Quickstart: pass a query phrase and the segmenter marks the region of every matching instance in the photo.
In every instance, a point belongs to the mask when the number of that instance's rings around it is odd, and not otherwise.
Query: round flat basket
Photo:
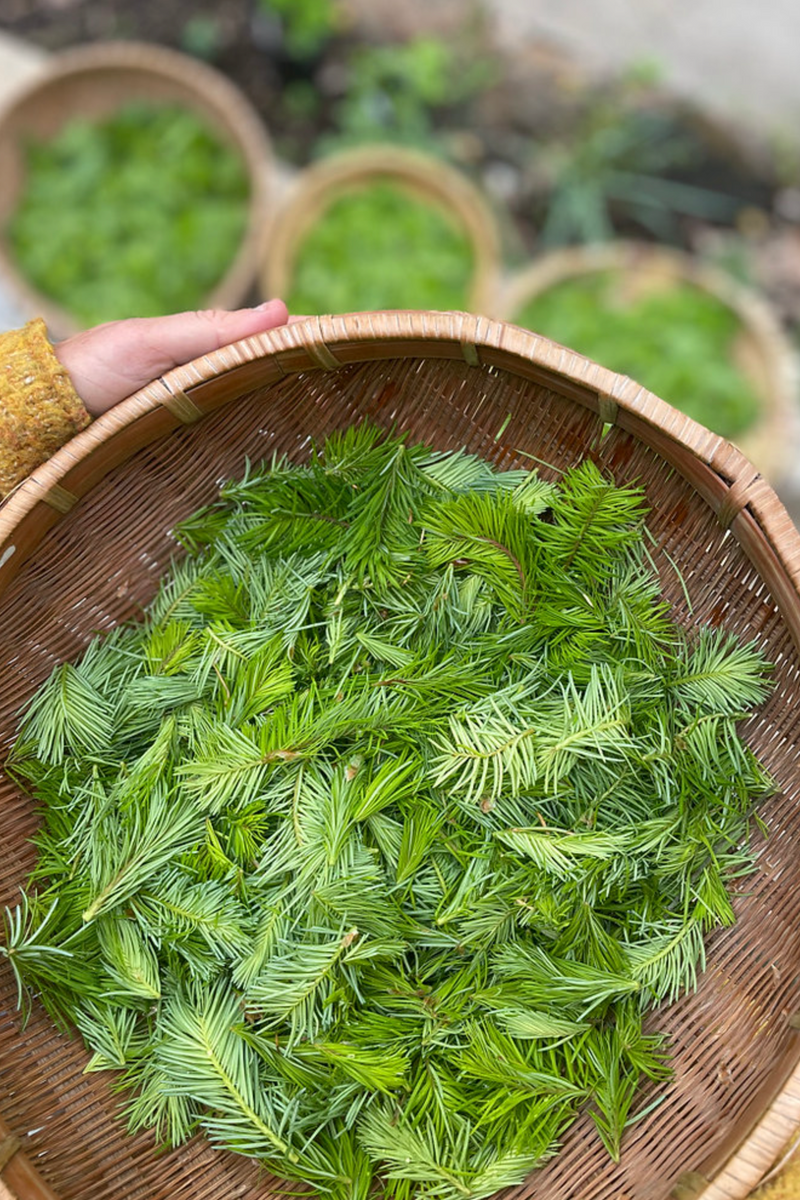
[[[740,327],[733,348],[735,364],[750,384],[759,403],[759,417],[736,439],[742,450],[773,482],[779,482],[792,465],[792,439],[786,431],[796,432],[798,386],[796,352],[769,303],[753,289],[735,279],[729,273],[680,250],[634,242],[618,241],[607,244],[566,248],[550,252],[506,280],[490,315],[515,322],[524,306],[565,282],[603,273],[613,273],[632,300],[670,286],[685,284],[708,294],[734,313]]]
[[[445,215],[452,224],[462,230],[472,251],[473,263],[468,289],[468,306],[472,312],[485,312],[491,308],[498,286],[500,250],[500,235],[491,210],[479,191],[464,174],[429,154],[396,146],[366,146],[332,155],[300,173],[264,232],[261,255],[260,280],[262,295],[269,297],[290,295],[298,254],[306,235],[340,197],[357,193],[379,183],[387,183],[414,198],[422,200]]]
[[[12,98],[0,115],[0,178],[4,179],[0,199],[0,271],[9,282],[24,312],[44,316],[52,333],[63,338],[80,328],[75,318],[60,305],[39,292],[20,270],[4,231],[16,207],[24,182],[24,150],[27,139],[41,141],[53,138],[72,120],[105,120],[131,101],[182,106],[204,121],[223,143],[239,153],[248,176],[250,191],[246,229],[231,263],[203,302],[209,307],[236,308],[246,299],[257,278],[255,246],[269,211],[272,165],[271,145],[267,132],[254,109],[239,89],[218,71],[183,54],[155,45],[130,42],[107,42],[71,49],[52,57],[45,68]],[[153,187],[158,186],[158,164],[153,164]],[[181,270],[178,262],[171,264],[172,270]]]
[[[757,872],[737,886],[736,925],[709,938],[707,966],[696,993],[657,1013],[654,1024],[670,1034],[675,1074],[660,1103],[625,1132],[620,1163],[610,1161],[585,1114],[568,1131],[560,1154],[506,1198],[548,1200],[741,1199],[759,1182],[800,1120],[800,1053],[795,1016],[800,1010],[800,814],[797,761],[800,750],[800,539],[774,493],[739,451],[627,380],[526,331],[464,314],[382,313],[306,320],[221,350],[159,379],[91,425],[21,486],[0,511],[0,730],[6,746],[13,738],[19,711],[56,664],[76,658],[95,633],[136,617],[151,598],[175,551],[174,524],[214,497],[221,481],[276,453],[305,461],[313,440],[364,419],[443,449],[466,448],[505,468],[540,460],[549,478],[589,456],[620,484],[639,482],[647,490],[654,557],[676,619],[687,625],[722,624],[745,641],[755,638],[776,667],[774,692],[743,732],[781,789],[761,810],[770,832],[759,851]],[[258,1200],[277,1198],[284,1189],[251,1162],[213,1149],[202,1140],[158,1155],[149,1135],[126,1136],[117,1098],[101,1075],[81,1073],[88,1059],[78,1040],[58,1031],[36,1001],[23,1029],[12,973],[0,957],[0,1051],[4,1081],[0,1143],[8,1152],[2,1179],[21,1200],[132,1200]],[[1,779],[4,832],[0,853],[0,902],[14,904],[35,860],[36,814],[30,800],[5,776]]]

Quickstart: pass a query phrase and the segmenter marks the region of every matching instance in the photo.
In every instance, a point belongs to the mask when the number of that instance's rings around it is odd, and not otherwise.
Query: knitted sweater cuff
[[[0,334],[0,495],[5,495],[76,433],[89,424],[90,418],[77,395],[67,373],[58,360],[47,337],[45,323],[40,317],[26,323],[23,329]]]

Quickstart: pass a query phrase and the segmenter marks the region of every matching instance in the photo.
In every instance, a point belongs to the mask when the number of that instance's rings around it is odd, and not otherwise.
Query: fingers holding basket
[[[163,372],[243,338],[267,331],[287,322],[288,314],[283,300],[272,300],[255,307],[233,311],[211,310],[188,312],[153,318],[134,318],[106,323],[70,337],[55,347],[56,355],[70,376],[80,398],[91,416],[98,416]]]

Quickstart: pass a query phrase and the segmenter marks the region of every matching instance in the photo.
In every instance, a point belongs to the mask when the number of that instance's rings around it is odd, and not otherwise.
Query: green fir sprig
[[[737,723],[766,697],[768,667],[758,649],[710,627],[685,633],[671,621],[645,547],[646,510],[640,489],[619,487],[587,461],[553,485],[534,472],[499,472],[463,451],[446,455],[364,425],[332,436],[303,467],[277,460],[253,469],[177,530],[187,554],[164,582],[144,619],[94,641],[79,662],[58,667],[24,713],[8,769],[29,786],[44,811],[37,868],[0,946],[18,981],[79,1030],[92,1053],[87,1070],[116,1070],[132,1129],[148,1128],[174,1146],[197,1132],[335,1200],[368,1200],[378,1179],[387,1199],[477,1200],[516,1183],[551,1156],[576,1113],[586,1106],[610,1155],[623,1153],[625,1129],[641,1112],[640,1083],[668,1078],[668,1046],[641,1026],[646,1012],[697,985],[707,931],[734,921],[728,884],[752,865],[747,846],[750,813],[773,785],[737,732]]]

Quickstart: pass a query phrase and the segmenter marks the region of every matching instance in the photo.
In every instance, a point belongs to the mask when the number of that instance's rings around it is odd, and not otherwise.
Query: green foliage
[[[224,43],[224,34],[222,22],[218,16],[197,14],[188,18],[182,28],[180,38],[180,47],[186,53],[205,60],[212,61],[216,59]]]
[[[198,307],[229,266],[240,244],[247,218],[248,180],[243,162],[197,116],[185,109],[140,102],[128,105],[104,121],[71,120],[55,138],[27,146],[25,186],[7,229],[11,247],[20,269],[34,285],[87,325],[121,317],[158,315]]]
[[[301,61],[312,58],[321,51],[339,28],[340,16],[335,0],[258,0],[258,7],[264,14],[277,16],[282,22],[284,47],[289,57]]]
[[[554,485],[520,472],[501,473],[465,453],[443,455],[364,426],[334,435],[300,468],[279,460],[253,469],[177,532],[190,553],[165,582],[143,620],[92,642],[79,664],[57,667],[23,717],[11,764],[44,809],[38,866],[0,947],[17,977],[21,1004],[37,992],[58,1020],[75,1023],[92,1053],[87,1069],[117,1071],[132,1129],[148,1128],[174,1146],[198,1132],[336,1200],[368,1200],[379,1177],[386,1198],[480,1199],[519,1182],[552,1154],[579,1109],[586,1106],[610,1155],[619,1157],[642,1081],[669,1077],[661,1038],[642,1032],[645,1012],[696,985],[707,932],[734,919],[727,883],[750,867],[745,845],[751,808],[771,783],[737,734],[736,721],[765,697],[767,666],[757,649],[708,628],[685,635],[669,621],[643,542],[646,512],[639,489],[617,487],[588,461]]]
[[[741,328],[737,314],[713,296],[689,284],[673,285],[646,293],[636,300],[624,297],[618,275],[599,272],[555,286],[524,306],[514,317],[515,322],[550,337],[616,371],[627,374],[704,425],[727,437],[736,437],[759,416],[759,403],[749,382],[735,364],[734,345]]]
[[[474,253],[466,235],[444,211],[390,183],[376,183],[335,199],[302,240],[298,251],[288,303],[292,311],[310,314],[388,309],[421,308],[444,310],[467,308]]]
[[[483,90],[493,81],[497,67],[476,47],[466,48],[427,34],[404,42],[359,46],[348,58],[348,84],[346,93],[334,110],[336,133],[320,140],[324,151],[367,142],[386,141],[415,145],[441,153],[442,141],[436,127],[438,117],[446,110],[467,101]]]
[[[621,213],[665,241],[675,240],[678,217],[687,216],[709,220],[732,220],[738,206],[732,197],[666,177],[696,161],[696,146],[677,128],[673,118],[660,111],[640,107],[635,80],[629,80],[617,93],[595,98],[570,140],[535,146],[536,166],[546,181],[547,197],[541,236],[545,245],[579,242],[594,243],[611,239],[615,232],[615,217]]]

